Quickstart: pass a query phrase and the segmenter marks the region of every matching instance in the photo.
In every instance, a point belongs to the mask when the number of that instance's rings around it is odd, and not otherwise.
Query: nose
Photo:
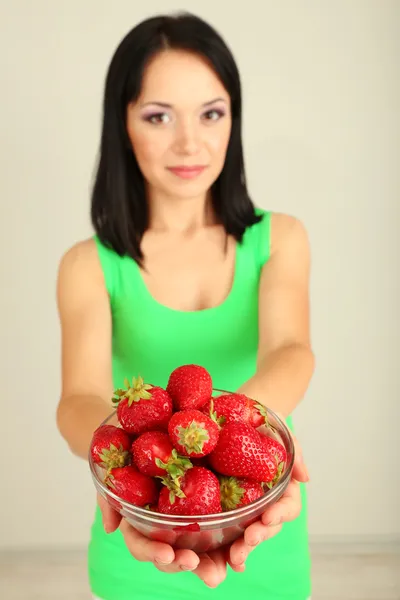
[[[190,121],[184,121],[177,124],[175,136],[175,151],[179,154],[194,155],[200,150],[200,133],[197,125]]]

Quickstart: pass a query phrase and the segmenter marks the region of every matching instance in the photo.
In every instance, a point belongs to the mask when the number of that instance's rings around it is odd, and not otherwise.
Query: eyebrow
[[[154,102],[147,102],[144,104],[142,104],[142,108],[149,105],[154,105],[159,106],[163,108],[173,108],[173,105],[167,103],[156,101],[152,101]],[[202,105],[202,107],[206,107],[220,101],[226,103],[225,99],[221,97],[219,97],[207,102]]]

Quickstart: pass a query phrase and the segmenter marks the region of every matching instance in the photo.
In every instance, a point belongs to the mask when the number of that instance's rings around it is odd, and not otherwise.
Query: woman
[[[309,335],[309,248],[305,229],[296,218],[255,208],[246,190],[241,137],[241,94],[239,74],[233,58],[221,37],[206,23],[193,15],[151,17],[134,28],[120,44],[110,64],[105,87],[104,116],[99,163],[92,198],[92,221],[96,235],[71,247],[62,258],[58,276],[58,304],[62,331],[63,383],[57,418],[60,431],[75,454],[86,458],[93,431],[109,413],[113,389],[123,386],[124,378],[140,374],[146,380],[165,387],[169,375],[177,365],[196,363],[208,369],[217,388],[242,391],[280,413],[293,429],[291,413],[307,390],[314,364]],[[146,540],[99,499],[89,545],[89,576],[93,595],[104,600],[172,600],[209,598],[211,586],[213,598],[241,598],[246,592],[254,599],[306,600],[310,594],[310,576],[304,483],[309,479],[298,451],[293,477],[286,495],[229,548],[200,556],[189,550],[175,550],[167,544]]]

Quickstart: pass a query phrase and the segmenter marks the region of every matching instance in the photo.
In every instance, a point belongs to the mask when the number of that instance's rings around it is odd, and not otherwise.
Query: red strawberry
[[[263,442],[266,447],[270,453],[270,454],[275,456],[277,461],[278,465],[282,463],[285,465],[287,460],[287,455],[285,447],[279,442],[275,439],[267,435],[262,435]]]
[[[160,476],[164,476],[168,474],[172,477],[183,475],[187,468],[191,468],[192,464],[188,458],[178,456],[176,449],[173,446],[168,434],[160,431],[150,431],[142,434],[132,443],[132,453],[135,464],[140,472],[153,477]]]
[[[261,482],[267,482],[273,480],[277,472],[278,467],[274,455],[271,455],[263,441],[260,433],[250,425],[240,422],[231,422],[222,428],[220,432],[218,442],[215,448],[209,455],[208,459],[211,466],[214,470],[222,475],[234,476],[252,479]]]
[[[90,450],[93,461],[106,469],[125,466],[128,462],[130,458],[129,452],[131,445],[131,437],[122,429],[112,425],[101,425],[94,432],[91,444]]]
[[[183,410],[192,408],[197,409],[204,405],[210,398],[212,394],[212,379],[209,373],[204,367],[197,365],[190,364],[177,367],[170,375],[166,389],[173,400],[174,405],[177,410]]]
[[[163,481],[164,485],[160,492],[158,504],[159,512],[168,514],[181,515],[200,515],[218,513],[222,512],[220,497],[220,488],[218,479],[215,474],[209,470],[202,467],[194,467],[189,470],[180,478],[174,482],[166,478]]]
[[[211,399],[202,407],[202,411],[209,415],[221,425],[225,425],[234,421],[240,421],[251,425],[256,428],[267,423],[267,413],[265,407],[259,403],[249,398],[245,394],[234,393],[230,394],[224,394]]]
[[[265,483],[268,488],[272,488],[279,480],[281,476],[284,471],[287,461],[287,455],[285,447],[279,442],[273,438],[268,436],[262,435],[264,445],[267,449],[267,450],[275,459],[278,467],[277,472],[273,480]]]
[[[174,413],[169,422],[168,429],[169,436],[174,446],[181,455],[197,458],[202,457],[210,453],[215,447],[217,443],[220,429],[217,423],[200,411],[194,409],[179,411]]]
[[[130,433],[138,435],[146,431],[154,429],[167,429],[168,422],[172,413],[172,401],[168,393],[161,387],[145,384],[142,378],[138,377],[137,379],[134,378],[131,387],[128,380],[125,380],[126,389],[116,389],[113,401],[117,406],[117,416],[120,423],[124,430]]]
[[[221,501],[222,507],[224,511],[228,511],[250,503],[264,495],[264,490],[262,484],[259,482],[248,479],[222,476],[220,479]]]
[[[155,480],[148,476],[141,473],[133,466],[124,466],[126,467],[112,469],[105,481],[106,485],[119,497],[137,506],[153,505],[157,503],[158,490]]]

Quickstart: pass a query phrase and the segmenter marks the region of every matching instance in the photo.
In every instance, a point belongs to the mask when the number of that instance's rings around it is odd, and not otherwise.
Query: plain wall
[[[400,128],[399,105],[400,3],[395,1],[324,1],[248,2],[239,6],[207,0],[201,2],[185,1],[184,6],[209,20],[224,35],[238,62],[243,81],[245,158],[251,195],[258,206],[299,216],[309,230],[313,259],[311,296],[313,341],[318,365],[307,396],[295,412],[297,431],[310,469],[309,522],[312,538],[326,540],[394,538],[400,536],[398,456],[399,391],[398,344],[400,331],[398,277],[399,254]],[[100,133],[102,95],[106,68],[119,41],[136,22],[157,12],[182,8],[173,2],[152,1],[150,11],[131,1],[72,0],[65,2],[16,0],[0,2],[1,136],[1,377],[0,381],[2,465],[0,547],[79,546],[87,541],[96,497],[87,464],[71,455],[56,428],[55,413],[60,391],[60,336],[55,299],[56,272],[61,254],[77,240],[90,236],[89,193]]]

